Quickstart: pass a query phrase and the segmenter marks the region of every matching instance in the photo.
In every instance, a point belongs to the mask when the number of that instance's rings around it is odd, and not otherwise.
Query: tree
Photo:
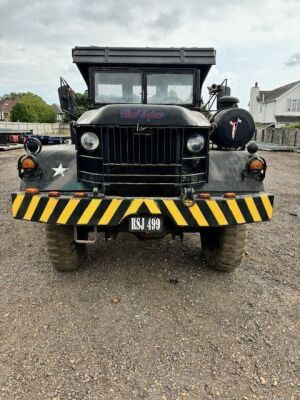
[[[5,100],[7,99],[16,100],[21,97],[25,94],[27,93],[22,93],[10,92],[12,93],[2,95],[1,97],[0,95],[0,100]]]
[[[78,103],[78,105],[83,107],[86,108],[87,108],[88,96],[88,95],[87,91],[86,91],[82,93],[76,92],[78,93],[75,93]]]
[[[56,121],[56,117],[55,112],[52,107],[46,104],[44,100],[40,97],[32,93],[26,93],[19,97],[15,105],[12,110],[11,115],[12,121],[31,122],[38,122],[42,123],[47,122],[53,123]]]
[[[80,117],[86,110],[87,112],[88,106],[88,92],[86,91],[83,93],[75,93],[78,107],[79,115]]]
[[[17,121],[26,122],[37,122],[38,120],[38,116],[36,112],[30,105],[22,103],[23,102],[17,102],[13,108],[12,107],[11,116],[11,120],[15,122]]]

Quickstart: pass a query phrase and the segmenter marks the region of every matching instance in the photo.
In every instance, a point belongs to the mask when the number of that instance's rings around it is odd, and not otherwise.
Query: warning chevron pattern
[[[174,225],[181,227],[214,227],[266,221],[272,219],[274,196],[269,194],[261,194],[238,196],[234,199],[226,199],[222,197],[216,197],[206,200],[199,199],[192,207],[185,207],[180,199],[163,199],[139,198],[135,199],[129,198],[76,198],[64,196],[57,198],[49,198],[46,194],[32,195],[27,195],[23,193],[13,193],[12,198],[12,214],[14,218],[23,220],[63,225],[118,226],[130,215],[160,215],[172,221]]]

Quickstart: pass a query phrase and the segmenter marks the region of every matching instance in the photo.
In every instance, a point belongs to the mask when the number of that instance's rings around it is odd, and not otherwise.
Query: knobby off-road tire
[[[76,244],[74,240],[73,227],[50,225],[45,225],[46,235],[46,243],[49,259],[54,268],[59,271],[71,271],[75,270],[79,267],[84,251],[85,246],[83,245]]]
[[[223,228],[209,228],[201,232],[202,251],[207,264],[214,269],[223,272],[231,272],[240,265],[244,257],[247,241],[247,225],[239,225]]]

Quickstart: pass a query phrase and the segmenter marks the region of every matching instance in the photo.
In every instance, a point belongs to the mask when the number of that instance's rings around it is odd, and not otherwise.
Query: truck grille
[[[192,184],[206,181],[206,155],[199,158],[203,165],[199,173],[199,167],[196,173],[186,172],[183,149],[183,143],[185,136],[185,128],[147,127],[138,132],[136,127],[113,127],[108,126],[96,128],[102,144],[98,154],[78,154],[79,179],[85,181],[103,185],[106,194],[115,195],[153,195],[176,195],[180,194],[182,186],[188,181]]]

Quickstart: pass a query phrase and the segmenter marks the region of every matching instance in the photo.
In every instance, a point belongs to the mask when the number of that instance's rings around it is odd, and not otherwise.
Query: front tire
[[[67,226],[47,225],[45,226],[46,236],[46,243],[48,255],[50,261],[54,268],[58,271],[71,271],[75,270],[79,267],[83,252],[84,246],[77,244],[74,240],[73,228]]]
[[[201,239],[203,255],[208,265],[216,270],[224,272],[231,272],[241,264],[245,254],[247,239],[247,225],[236,225],[236,226],[217,228],[210,228],[206,229],[201,232]]]

